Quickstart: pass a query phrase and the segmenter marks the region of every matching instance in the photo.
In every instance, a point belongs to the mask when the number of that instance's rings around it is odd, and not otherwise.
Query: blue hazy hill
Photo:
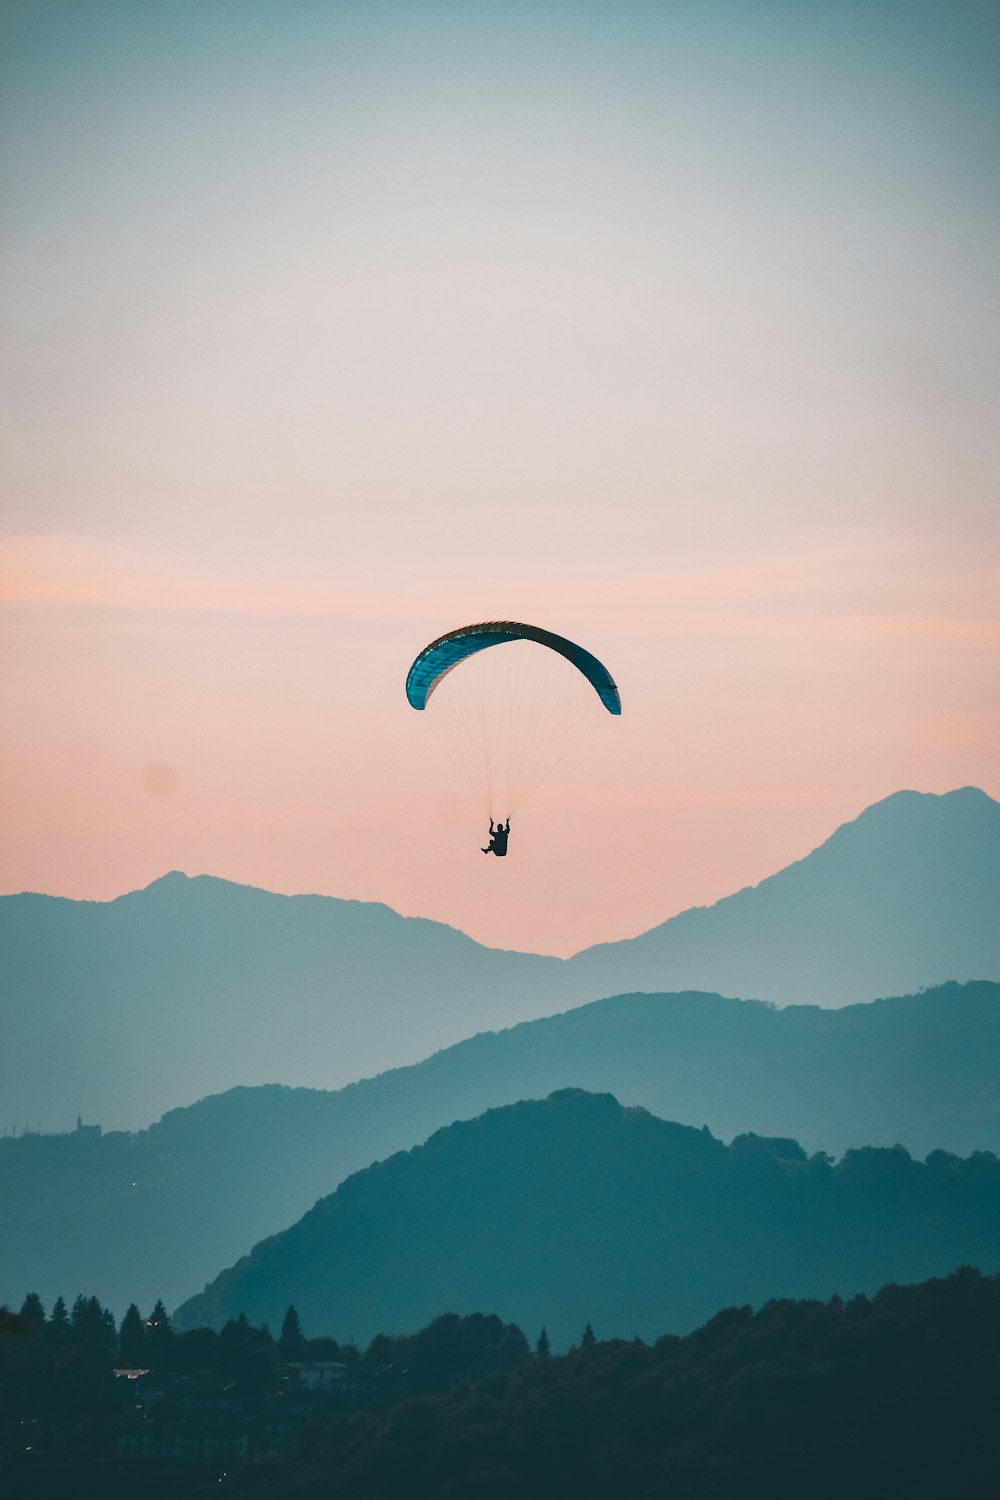
[[[331,1092],[270,1086],[237,1089],[170,1112],[145,1132],[96,1135],[87,1132],[0,1141],[0,1199],[6,1208],[0,1246],[0,1299],[18,1304],[30,1287],[47,1300],[86,1288],[117,1307],[179,1301],[257,1240],[292,1222],[351,1172],[423,1141],[442,1125],[572,1085],[603,1093],[726,1138],[748,1131],[798,1139],[809,1152],[901,1143],[920,1157],[938,1147],[965,1155],[981,1147],[1000,1152],[1000,985],[983,982],[844,1008],[774,1007],[701,993],[619,996],[467,1041],[416,1064]]]
[[[851,1151],[835,1166],[822,1153],[809,1158],[796,1142],[744,1134],[727,1147],[707,1132],[661,1120],[641,1108],[625,1109],[610,1095],[565,1089],[542,1101],[521,1102],[439,1130],[425,1144],[354,1174],[290,1228],[260,1243],[176,1312],[177,1327],[218,1326],[243,1312],[251,1322],[277,1326],[291,1302],[306,1326],[367,1342],[377,1332],[412,1332],[443,1311],[468,1313],[487,1306],[527,1330],[546,1326],[557,1345],[568,1345],[588,1320],[609,1336],[689,1331],[722,1307],[784,1297],[824,1297],[874,1291],[887,1281],[920,1280],[970,1263],[991,1274],[1000,1267],[1000,1162],[990,1154],[963,1159],[938,1151],[919,1164],[902,1147]]]
[[[110,903],[78,902],[37,895],[0,897],[3,1053],[0,1057],[0,1120],[64,1130],[79,1113],[106,1126],[136,1128],[169,1108],[234,1086],[270,1082],[331,1088],[416,1060],[484,1029],[504,1027],[623,991],[709,990],[777,1002],[834,1005],[912,991],[948,980],[1000,979],[1000,805],[973,787],[939,796],[903,791],[870,808],[802,861],[712,906],[682,913],[640,937],[587,950],[568,960],[487,949],[444,924],[401,917],[384,906],[313,896],[285,897],[211,878],[174,874]]]
[[[631,940],[589,948],[570,961],[578,980],[603,990],[709,988],[784,1004],[805,1001],[830,1006],[912,991],[951,979],[1000,979],[1000,805],[979,789],[967,787],[939,796],[903,790],[872,806],[838,830],[814,852],[771,877],[707,907],[691,909]]]
[[[490,1025],[503,1025],[546,1012],[563,967],[559,959],[487,949],[446,924],[403,917],[384,905],[317,896],[284,896],[206,876],[190,878],[175,871],[142,890],[107,903],[74,901],[30,894],[0,898],[0,944],[5,982],[2,1021],[5,1046],[0,1063],[0,1119],[64,1130],[80,1112],[108,1127],[141,1126],[170,1107],[231,1086],[277,1082],[335,1087],[417,1058]]]

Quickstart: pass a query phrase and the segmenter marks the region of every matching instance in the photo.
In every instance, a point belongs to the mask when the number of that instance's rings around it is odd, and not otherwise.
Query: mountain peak
[[[988,830],[1000,827],[1000,805],[981,789],[971,785],[939,794],[906,789],[898,791],[870,805],[854,818],[839,826],[828,839],[804,859],[788,867],[780,876],[808,864],[826,851],[862,836],[870,843],[874,838],[888,857],[901,852],[896,843],[900,838],[908,848],[913,840],[930,839],[929,851],[940,837],[979,838]]]
[[[189,900],[206,891],[249,890],[254,888],[237,885],[222,878],[205,874],[192,875],[179,870],[171,870],[147,884],[114,899],[110,904],[129,903],[146,899],[159,900],[166,898],[178,898]]]
[[[942,812],[975,812],[981,815],[988,808],[1000,811],[1000,804],[979,787],[967,785],[941,794],[904,789],[891,794],[864,809],[853,822],[900,813],[930,812],[936,814]]]
[[[812,852],[765,879],[708,907],[688,910],[636,938],[583,951],[570,962],[571,969],[608,988],[714,990],[786,1004],[808,1000],[834,1006],[946,982],[1000,978],[1000,805],[978,787],[966,786],[941,794],[902,790],[874,804],[840,827]]]

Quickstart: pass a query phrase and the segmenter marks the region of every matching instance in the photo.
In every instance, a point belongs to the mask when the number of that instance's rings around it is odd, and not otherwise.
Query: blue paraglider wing
[[[406,680],[406,697],[413,708],[423,711],[429,698],[444,676],[465,659],[487,648],[515,640],[530,640],[552,649],[566,658],[590,681],[608,712],[615,715],[621,714],[621,702],[617,687],[606,668],[597,658],[583,648],[565,638],[540,628],[512,621],[495,621],[464,626],[435,640],[422,650],[411,667]]]

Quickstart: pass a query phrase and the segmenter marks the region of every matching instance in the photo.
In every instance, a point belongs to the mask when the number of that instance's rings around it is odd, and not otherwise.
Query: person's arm
[[[490,835],[493,835],[495,832],[494,823],[491,817],[489,828]]]

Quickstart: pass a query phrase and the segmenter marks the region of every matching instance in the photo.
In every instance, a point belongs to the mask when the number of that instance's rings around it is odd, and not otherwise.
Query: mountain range
[[[170,1112],[146,1131],[21,1136],[0,1141],[0,1190],[6,1232],[0,1237],[0,1299],[18,1304],[28,1289],[38,1290],[46,1301],[84,1289],[116,1307],[180,1301],[258,1240],[287,1226],[352,1172],[423,1141],[440,1127],[491,1108],[574,1086],[614,1094],[623,1102],[727,1138],[750,1131],[798,1139],[809,1152],[901,1143],[920,1157],[938,1147],[963,1154],[982,1148],[1000,1152],[1000,984],[974,983],[834,1010],[772,1006],[701,993],[622,995],[463,1042],[416,1064],[331,1092],[268,1085],[237,1089]]]
[[[938,796],[902,791],[868,809],[799,863],[712,906],[686,911],[638,937],[585,950],[569,960],[488,949],[443,924],[401,916],[383,906],[316,896],[281,896],[205,876],[171,875],[107,904],[25,894],[0,898],[0,943],[4,975],[0,1069],[0,1119],[62,1130],[80,1112],[106,1126],[136,1128],[172,1106],[239,1085],[274,1082],[332,1088],[411,1062],[487,1028],[505,1027],[624,991],[713,990],[784,1004],[799,1002],[836,1006],[953,980],[1000,979],[1000,805],[973,787]]]
[[[662,1121],[641,1108],[624,1109],[612,1096],[573,1089],[495,1110],[438,1131],[425,1144],[354,1174],[287,1230],[262,1242],[176,1311],[176,1327],[214,1326],[244,1313],[251,1322],[278,1326],[292,1302],[305,1328],[368,1342],[376,1333],[414,1331],[445,1310],[466,1314],[487,1307],[532,1334],[545,1325],[555,1345],[566,1347],[588,1321],[606,1337],[688,1332],[721,1307],[785,1297],[824,1297],[874,1291],[886,1281],[919,1280],[972,1263],[988,1274],[1000,1269],[1000,1161],[982,1153],[965,1160],[940,1151],[918,1164],[901,1148],[851,1150],[836,1166],[822,1152],[809,1158],[796,1142],[744,1134],[727,1147],[707,1131]]]

